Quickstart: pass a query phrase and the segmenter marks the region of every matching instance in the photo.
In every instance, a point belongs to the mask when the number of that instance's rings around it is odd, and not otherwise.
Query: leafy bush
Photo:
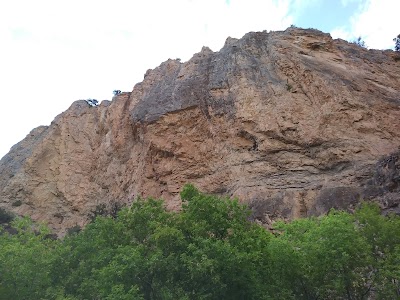
[[[118,214],[118,213],[124,206],[124,205],[120,203],[115,201],[111,201],[108,206],[104,203],[103,203],[96,205],[95,209],[91,211],[88,215],[88,217],[91,221],[95,221],[96,217],[103,216],[101,217],[111,216],[112,218],[116,218]]]
[[[84,100],[89,104],[90,107],[95,107],[99,105],[99,104],[98,100],[89,98],[89,99]]]
[[[22,201],[21,200],[17,200],[11,204],[13,205],[11,206],[17,207],[22,205]]]
[[[360,37],[356,38],[358,39],[352,41],[351,43],[352,43],[364,48],[367,48],[367,45],[366,45],[364,40]]]
[[[8,223],[12,221],[14,217],[12,213],[5,210],[6,209],[0,208],[0,224]]]
[[[82,229],[81,226],[77,225],[76,225],[72,227],[67,229],[67,234],[70,235],[78,234]]]
[[[55,241],[45,237],[50,231],[43,226],[36,226],[27,218],[20,218],[13,221],[12,226],[17,230],[17,234],[12,234],[5,233],[0,236],[0,299],[43,299],[46,291],[51,285],[51,278],[49,274],[53,259],[57,254]]]
[[[393,40],[395,43],[394,49],[399,52],[400,50],[400,34],[395,38]]]
[[[376,205],[366,204],[354,214],[332,210],[327,216],[295,220],[289,223],[277,222],[274,226],[274,235],[249,220],[249,209],[235,199],[219,198],[201,193],[193,185],[185,185],[181,194],[183,203],[181,212],[167,212],[161,199],[138,199],[128,208],[124,208],[115,216],[98,216],[84,229],[61,240],[48,239],[46,230],[36,227],[25,218],[14,224],[18,230],[18,235],[0,234],[0,295],[6,299],[365,299],[372,297],[379,299],[398,299],[400,287],[400,218],[396,216],[383,217]]]

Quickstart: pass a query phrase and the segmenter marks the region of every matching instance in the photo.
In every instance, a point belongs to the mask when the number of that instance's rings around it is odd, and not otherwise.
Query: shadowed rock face
[[[318,31],[292,28],[282,32],[265,32],[249,33],[239,40],[228,38],[224,47],[218,53],[205,48],[186,63],[175,60],[168,60],[155,69],[147,72],[143,81],[135,86],[132,92],[119,94],[111,102],[103,101],[99,107],[91,107],[84,101],[76,101],[49,126],[35,129],[0,161],[0,205],[17,213],[31,215],[34,220],[46,220],[60,234],[73,225],[84,225],[90,212],[99,204],[115,201],[124,203],[136,196],[164,197],[170,209],[178,209],[180,205],[178,194],[184,184],[190,181],[206,192],[237,196],[253,208],[253,218],[265,223],[275,218],[289,218],[326,213],[331,207],[351,209],[363,199],[376,199],[386,211],[399,212],[400,183],[400,56],[392,51],[368,50],[341,40],[332,40],[330,36]]]

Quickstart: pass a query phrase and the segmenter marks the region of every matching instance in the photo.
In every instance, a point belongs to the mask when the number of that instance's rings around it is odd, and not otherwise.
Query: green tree
[[[400,285],[399,281],[400,277],[400,254],[399,250],[400,244],[400,218],[395,215],[383,216],[378,205],[373,203],[364,203],[360,209],[356,211],[355,216],[358,230],[368,242],[371,249],[371,253],[373,260],[371,264],[371,271],[368,276],[372,286],[377,290],[381,299],[392,299],[400,297]]]
[[[63,250],[57,260],[52,271],[53,285],[64,289],[65,294],[87,299],[96,298],[105,298],[117,292],[120,294],[124,291],[128,296],[134,293],[140,296],[139,287],[144,292],[148,291],[148,287],[151,282],[152,272],[150,265],[156,255],[148,245],[151,234],[156,227],[160,226],[169,216],[163,207],[161,201],[150,199],[146,201],[139,199],[130,208],[122,210],[116,219],[109,217],[98,217],[81,232],[65,238]]]
[[[302,272],[296,271],[296,278],[293,278],[292,289],[296,299],[362,299],[369,293],[370,287],[364,280],[370,270],[371,260],[371,248],[364,237],[355,229],[354,224],[355,220],[353,216],[345,212],[331,211],[327,216],[317,219],[309,219],[297,220],[287,224],[279,224],[278,228],[284,232],[279,238],[285,241],[296,258],[289,260],[289,264],[280,266],[275,264],[275,268],[289,269],[284,272],[287,274],[296,269]]]
[[[49,288],[51,283],[48,275],[56,252],[57,241],[47,238],[49,231],[45,226],[35,226],[30,219],[27,218],[15,219],[12,224],[15,229],[19,232],[14,235],[4,232],[0,234],[0,299],[40,299],[45,296],[45,291]]]
[[[367,48],[367,46],[364,40],[360,37],[358,37],[358,38],[352,41],[352,43],[364,48]]]
[[[109,217],[98,217],[81,232],[66,238],[63,244],[63,249],[55,263],[51,275],[55,291],[62,291],[64,297],[69,296],[87,299],[112,297],[116,292],[119,297],[153,299],[268,299],[268,271],[263,268],[268,260],[267,247],[271,236],[266,230],[248,221],[249,212],[246,207],[233,200],[202,194],[192,186],[187,185],[181,194],[184,202],[181,213],[167,212],[161,200],[147,199],[137,199],[130,208],[122,209],[115,220]]]
[[[363,48],[367,48],[367,45],[366,45],[364,40],[363,40],[360,35],[359,37],[351,42],[352,44],[356,44],[356,45],[361,47]]]
[[[167,211],[162,201],[154,199],[136,199],[132,205],[111,216],[98,215],[81,231],[67,236],[62,240],[48,239],[48,229],[34,224],[27,218],[17,219],[12,223],[18,232],[14,236],[3,231],[0,235],[0,299],[43,299],[66,300],[89,299],[365,299],[372,297],[379,299],[400,299],[400,217],[395,215],[382,216],[378,205],[365,204],[353,214],[333,210],[326,216],[301,219],[290,222],[275,222],[273,235],[263,227],[249,221],[249,209],[234,199],[203,194],[192,185],[186,185],[181,192],[182,210],[178,212]]]
[[[400,34],[392,40],[395,42],[395,46],[394,47],[395,51],[400,51]]]
[[[263,299],[268,297],[268,271],[263,268],[268,260],[268,253],[267,248],[271,235],[265,229],[248,221],[250,213],[246,206],[239,203],[237,199],[221,198],[202,194],[191,185],[186,185],[181,194],[183,201],[183,210],[181,214],[181,227],[189,243],[187,250],[182,257],[182,263],[188,273],[185,277],[185,287],[192,296],[199,292],[205,299]]]

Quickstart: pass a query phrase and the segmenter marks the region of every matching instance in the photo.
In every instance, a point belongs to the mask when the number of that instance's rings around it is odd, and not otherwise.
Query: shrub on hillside
[[[364,48],[367,48],[367,46],[364,40],[360,37],[358,37],[358,38],[352,41],[351,43],[352,43]]]
[[[400,33],[398,36],[393,39],[393,40],[395,43],[394,49],[399,52],[400,50]]]
[[[11,222],[14,219],[14,215],[10,212],[6,211],[4,208],[0,208],[0,224],[3,224]]]

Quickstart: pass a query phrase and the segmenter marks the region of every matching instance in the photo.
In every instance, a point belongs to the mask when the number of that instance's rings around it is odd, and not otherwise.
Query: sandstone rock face
[[[368,50],[341,40],[332,40],[330,36],[319,31],[290,28],[283,32],[266,32],[248,33],[240,40],[228,38],[223,48],[217,53],[205,47],[185,64],[175,60],[168,60],[155,69],[147,72],[143,81],[135,86],[132,92],[119,94],[111,102],[103,101],[99,107],[91,107],[84,101],[77,101],[48,126],[35,129],[0,161],[0,206],[22,215],[30,215],[35,220],[45,220],[61,235],[69,227],[86,224],[88,214],[99,204],[112,202],[127,203],[137,196],[151,196],[165,198],[170,209],[179,209],[179,191],[184,184],[190,182],[207,192],[235,196],[252,207],[254,218],[266,224],[277,218],[289,218],[326,213],[332,207],[351,209],[362,200],[375,199],[386,210],[400,211],[400,56],[392,51]]]

